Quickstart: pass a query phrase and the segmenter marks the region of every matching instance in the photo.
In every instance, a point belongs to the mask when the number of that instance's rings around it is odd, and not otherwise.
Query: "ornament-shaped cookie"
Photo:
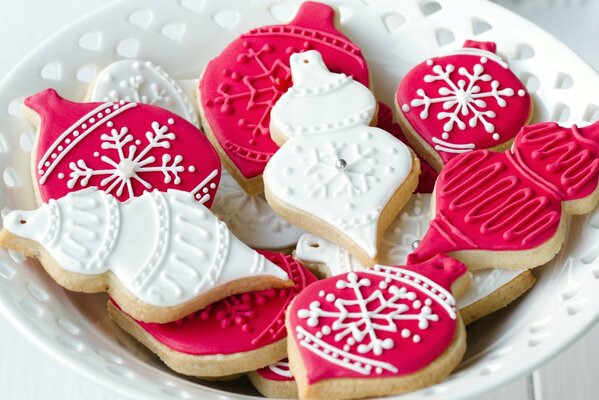
[[[220,177],[220,161],[218,155],[201,131],[183,118],[167,110],[151,105],[122,100],[99,103],[78,103],[63,99],[51,88],[24,99],[26,114],[38,127],[32,158],[33,180],[38,203],[61,198],[70,192],[94,186],[112,195],[119,201],[124,201],[140,195],[146,191],[176,189],[189,192],[208,207],[212,204]]]
[[[289,285],[287,273],[245,245],[229,232],[228,228],[189,193],[175,190],[146,192],[126,203],[121,203],[114,197],[95,188],[88,188],[49,202],[32,211],[12,211],[4,219],[4,228],[0,237],[0,246],[38,259],[49,274],[61,285],[70,290],[90,293],[107,291],[129,315],[146,322],[169,322],[180,318],[232,294],[275,287],[285,287]]]
[[[535,284],[535,276],[528,270],[518,269],[514,270],[500,269],[480,269],[472,272],[472,283],[468,291],[461,296],[457,305],[465,324],[469,324],[506,306],[528,291]],[[407,257],[417,246],[429,227],[430,215],[429,205],[432,195],[416,193],[410,200],[386,231],[382,239],[380,263],[384,265],[403,265],[406,261]],[[293,256],[320,276],[328,277],[355,271],[367,269],[360,264],[342,247],[315,235],[306,233],[299,240]]]
[[[295,298],[287,312],[288,348],[290,367],[298,385],[299,398],[336,398],[353,399],[403,393],[433,384],[447,377],[461,360],[466,350],[466,335],[464,326],[455,308],[455,300],[451,293],[461,293],[468,284],[469,275],[464,265],[449,257],[438,256],[422,264],[404,267],[387,267],[376,265],[373,269],[339,275],[312,284]]]
[[[335,22],[335,11],[331,6],[309,1],[301,5],[295,18],[289,24],[259,27],[246,33],[235,40],[207,65],[200,78],[198,100],[203,127],[222,157],[225,166],[247,193],[254,194],[262,192],[262,173],[268,161],[278,148],[271,138],[269,128],[270,111],[278,99],[292,84],[288,57],[293,53],[313,49],[318,50],[331,69],[345,73],[365,85],[369,83],[368,68],[359,48],[336,29]]]
[[[315,276],[289,255],[260,251],[259,253],[278,266],[282,272],[287,274],[293,283],[292,287],[281,289],[269,289],[230,296],[180,320],[166,324],[146,323],[137,321],[125,313],[113,301],[109,301],[109,315],[116,323],[155,353],[173,370],[188,375],[215,378],[248,372],[276,362],[286,356],[286,346],[285,311],[295,296],[316,280]]]
[[[458,154],[478,149],[504,150],[509,146],[521,127],[527,124],[532,115],[532,101],[524,85],[509,68],[508,64],[497,55],[495,43],[487,42],[466,41],[464,48],[447,55],[429,59],[413,68],[401,81],[396,93],[396,102],[397,112],[406,134],[412,145],[423,158],[438,171],[450,160]]]
[[[502,268],[532,268],[550,261],[562,246],[568,216],[589,213],[599,203],[599,121],[588,127],[562,127],[554,123],[542,123],[523,128],[516,138],[511,149],[501,153],[484,150],[470,152],[452,159],[441,172],[437,181],[434,216],[429,229],[415,252],[409,256],[408,263],[419,263],[438,254],[449,254],[463,262],[472,270],[491,265]]]
[[[281,98],[271,112],[271,130],[279,142],[285,142],[270,160],[264,173],[265,197],[273,209],[286,220],[308,231],[322,236],[343,246],[364,265],[373,265],[378,258],[379,238],[407,201],[417,185],[420,172],[418,159],[406,145],[389,133],[369,125],[376,111],[376,101],[369,89],[345,75],[330,72],[318,52],[311,50],[291,55],[290,62],[294,84]]]

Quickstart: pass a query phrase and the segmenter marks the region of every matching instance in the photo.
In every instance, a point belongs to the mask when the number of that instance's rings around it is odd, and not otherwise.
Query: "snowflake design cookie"
[[[340,74],[330,73],[317,51],[292,54],[290,61],[295,85],[277,102],[271,114],[271,130],[285,143],[270,160],[264,174],[266,199],[276,212],[292,223],[310,232],[331,238],[343,239],[343,244],[363,265],[373,265],[378,256],[379,239],[386,226],[401,209],[416,186],[419,173],[418,161],[407,146],[389,133],[368,125],[374,116],[376,101],[368,88]],[[328,115],[333,115],[330,123],[325,122]],[[343,84],[336,84],[341,76]]]
[[[328,66],[335,70],[343,72],[365,85],[369,82],[368,68],[359,48],[337,30],[334,23],[335,11],[330,5],[307,1],[301,5],[294,19],[289,24],[259,27],[240,36],[207,65],[200,78],[198,100],[204,127],[218,145],[219,151],[226,159],[225,164],[233,176],[248,193],[255,194],[262,192],[261,175],[268,161],[278,148],[271,138],[269,127],[271,109],[277,101],[292,85],[289,56],[294,53],[312,49],[320,51]]]
[[[290,288],[276,289],[248,292],[227,297],[181,319],[167,324],[146,323],[135,320],[125,313],[112,300],[110,316],[123,328],[144,343],[151,341],[150,349],[161,348],[161,357],[171,367],[181,373],[197,376],[221,376],[252,371],[261,366],[278,361],[286,355],[286,344],[285,313],[288,306],[295,296],[315,281],[316,277],[290,256],[286,254],[258,251],[268,260],[279,267],[281,271],[289,276],[293,284]],[[176,362],[182,357],[187,358],[187,363]]]
[[[35,182],[39,201],[44,202],[62,197],[70,192],[93,186],[105,191],[121,201],[129,200],[147,191],[158,190],[165,191],[172,188],[189,192],[208,207],[212,203],[220,177],[220,162],[218,155],[204,135],[194,126],[182,118],[164,109],[141,103],[124,101],[99,103],[77,103],[62,99],[53,89],[48,89],[24,100],[34,123],[39,124],[33,157]]]
[[[146,192],[126,203],[119,202],[112,196],[94,187],[69,194],[57,200],[52,200],[33,211],[13,211],[5,217],[3,230],[0,237],[0,246],[40,258],[41,263],[57,282],[70,290],[88,292],[108,291],[130,315],[145,321],[166,322],[178,319],[229,294],[244,292],[251,288],[285,287],[288,275],[262,256],[246,246],[228,231],[227,227],[189,193],[175,190]]]
[[[258,249],[286,249],[294,246],[304,231],[281,218],[271,209],[262,194],[253,196],[246,193],[225,169],[223,170],[217,193],[211,209],[220,219],[224,221],[234,234],[248,246]]]
[[[128,59],[114,62],[102,70],[96,77],[90,88],[88,95],[88,101],[96,102],[123,101],[150,104],[164,108],[184,118],[193,124],[199,126],[197,114],[194,108],[178,83],[160,66],[155,66],[151,61],[133,60]]]
[[[321,398],[325,392],[332,397],[353,398],[350,391],[360,386],[359,397],[384,395],[417,389],[420,385],[404,387],[389,382],[423,370],[436,359],[440,365],[437,376],[432,378],[433,374],[419,374],[425,382],[419,384],[431,384],[433,379],[443,379],[459,362],[465,350],[465,331],[455,309],[455,301],[451,293],[452,285],[463,278],[467,280],[467,272],[464,265],[449,257],[439,256],[423,264],[410,267],[388,267],[377,265],[372,269],[339,275],[315,283],[298,295],[288,310],[289,352],[290,366],[298,384],[300,397]],[[344,379],[344,385],[330,385],[335,379]],[[376,378],[389,378],[387,384]]]
[[[522,126],[526,124],[530,118],[532,105],[530,97],[524,86],[501,58],[495,54],[496,48],[495,43],[467,41],[463,49],[448,55],[430,59],[411,70],[402,80],[397,90],[396,99],[401,120],[405,126],[408,137],[417,149],[422,149],[421,155],[438,170],[452,158],[458,154],[478,149],[507,147]]]
[[[491,263],[500,268],[532,268],[547,263],[559,250],[565,234],[567,216],[588,213],[596,206],[599,199],[599,121],[588,127],[562,127],[554,123],[542,123],[523,128],[517,136],[511,149],[501,153],[484,150],[475,151],[461,155],[450,161],[439,175],[436,188],[435,215],[430,227],[416,251],[409,256],[409,262],[420,262],[438,254],[451,254],[466,263],[471,270],[488,267]]]

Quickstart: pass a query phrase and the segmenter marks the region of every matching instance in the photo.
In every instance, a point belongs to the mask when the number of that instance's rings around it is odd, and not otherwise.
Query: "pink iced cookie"
[[[249,379],[257,390],[263,395],[268,398],[285,398],[294,399],[298,397],[297,386],[289,367],[288,358],[275,363],[248,374]]]
[[[144,191],[176,189],[193,193],[199,201],[210,207],[220,178],[220,161],[216,152],[204,135],[193,125],[177,115],[159,107],[133,102],[78,103],[63,99],[54,89],[47,89],[25,99],[26,113],[39,128],[32,156],[34,182],[39,203],[60,198],[73,191],[95,186],[122,201],[141,195]]]
[[[392,110],[385,104],[378,101],[377,127],[393,135],[407,145],[410,145],[400,125],[395,122],[394,123]],[[417,193],[431,193],[434,189],[435,182],[438,174],[423,158],[419,156],[421,172],[419,178],[418,186],[415,191]]]
[[[409,140],[423,157],[438,171],[450,160],[459,154],[477,149],[487,149],[500,150],[507,148],[516,134],[529,120],[532,114],[532,106],[531,99],[524,86],[501,58],[496,53],[496,43],[484,42],[466,41],[464,48],[448,55],[432,58],[416,66],[402,79],[396,93],[396,101],[397,111]]]
[[[293,53],[313,49],[321,53],[327,65],[336,72],[343,72],[367,86],[369,82],[368,68],[360,50],[335,27],[335,10],[330,6],[313,2],[306,2],[301,5],[296,16],[289,24],[260,27],[242,35],[234,41],[207,65],[200,79],[198,99],[202,117],[202,124],[223,158],[226,167],[248,193],[255,194],[262,192],[262,173],[269,159],[278,148],[271,138],[269,128],[270,110],[279,98],[292,84],[288,57]]]
[[[315,283],[302,292],[292,303],[287,313],[287,326],[289,334],[288,350],[291,370],[297,382],[300,398],[359,398],[402,393],[435,383],[447,376],[460,361],[465,351],[465,329],[456,311],[452,291],[459,293],[470,283],[465,265],[447,256],[438,256],[422,264],[403,267],[389,267],[378,265],[373,269],[338,275]]]
[[[516,138],[512,149],[500,154],[486,150],[470,152],[455,158],[446,165],[438,178],[436,190],[435,217],[416,251],[408,257],[408,262],[418,263],[442,253],[448,253],[464,262],[472,269],[483,268],[486,264],[504,268],[532,268],[548,262],[559,250],[565,234],[567,214],[583,214],[591,211],[599,200],[599,121],[590,126],[565,128],[553,123],[542,123],[523,128]]]
[[[219,377],[252,371],[269,364],[274,363],[286,356],[286,331],[284,322],[286,309],[293,298],[306,287],[316,281],[316,277],[290,256],[286,254],[258,251],[270,261],[277,265],[287,273],[294,284],[293,288],[267,290],[242,294],[228,297],[178,321],[166,324],[144,323],[133,319],[119,309],[113,302],[109,303],[110,315],[120,326],[158,355],[170,367],[178,372],[189,375],[209,377]]]

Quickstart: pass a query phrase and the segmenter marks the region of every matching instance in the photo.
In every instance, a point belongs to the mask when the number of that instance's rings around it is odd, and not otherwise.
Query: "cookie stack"
[[[56,282],[71,291],[109,293],[109,317],[178,373],[210,380],[232,380],[246,374],[257,389],[266,397],[350,399],[404,393],[440,382],[458,366],[466,350],[466,325],[506,306],[535,285],[532,270],[550,261],[562,246],[569,217],[590,212],[599,202],[599,123],[583,128],[560,126],[551,122],[529,125],[534,107],[529,93],[500,56],[494,43],[467,41],[461,50],[422,61],[398,82],[393,111],[374,97],[367,61],[359,47],[340,31],[334,7],[305,1],[290,24],[254,28],[233,41],[202,70],[195,95],[191,95],[163,69],[146,60],[123,60],[110,65],[98,74],[82,102],[67,101],[51,88],[25,99],[25,114],[38,128],[31,165],[38,210],[16,210],[5,216],[0,246],[37,258]]]

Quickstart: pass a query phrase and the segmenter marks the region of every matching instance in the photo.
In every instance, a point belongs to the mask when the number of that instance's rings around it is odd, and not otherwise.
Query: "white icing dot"
[[[433,61],[434,60],[430,59],[426,61],[426,64],[429,66],[433,65]]]
[[[401,332],[402,339],[403,338],[408,338],[410,335],[411,334],[409,330],[407,329],[403,329]]]
[[[210,189],[216,189],[216,184],[214,183],[212,183],[209,185]]]
[[[39,171],[39,175],[44,175],[45,171],[43,170],[39,170],[38,173]]]
[[[321,297],[325,296],[325,292],[326,291],[322,290],[320,291],[319,291],[318,295]]]
[[[351,348],[349,347],[351,346],[345,345],[344,344],[343,349],[344,351],[349,352]]]
[[[62,151],[64,149],[62,145],[58,146],[57,149],[58,151]]]
[[[83,129],[86,129],[87,128],[87,124],[84,123],[81,125]]]
[[[103,117],[103,115],[100,111],[97,115],[97,119],[98,117],[99,119]]]
[[[525,96],[526,93],[525,90],[521,89],[518,92],[518,96],[522,97]]]
[[[321,330],[324,335],[326,335],[330,334],[332,330],[331,329],[329,326],[323,326]]]
[[[488,58],[483,56],[483,57],[480,58],[480,62],[484,64],[485,63],[488,61]]]
[[[175,122],[173,118],[169,118],[167,122],[172,125],[173,123],[174,125],[174,121]]]
[[[443,132],[442,134],[442,138],[445,140],[449,139],[449,134],[447,132]]]
[[[408,104],[404,104],[402,107],[402,110],[405,112],[409,112],[410,110],[410,106]]]
[[[326,295],[325,299],[330,302],[333,302],[335,299],[335,295],[331,293],[330,293]]]
[[[96,122],[95,117],[94,119],[93,117],[89,119],[89,123],[92,124]]]
[[[349,344],[351,346],[355,345],[356,342],[354,338],[353,337],[349,337],[347,340],[347,344]]]
[[[202,191],[204,193],[208,193],[209,189],[207,188],[203,188]]]
[[[137,146],[141,145],[141,139],[140,141],[139,139],[135,141],[135,143]]]
[[[97,151],[93,153],[94,157],[98,157],[100,155],[99,152],[97,152]]]
[[[316,332],[315,336],[320,339],[322,338],[322,333],[320,332]]]
[[[385,290],[388,286],[386,282],[381,282],[379,283],[379,287],[381,290]]]
[[[70,138],[66,138],[65,141],[66,145],[67,144],[71,143],[71,139]]]
[[[413,342],[415,343],[419,343],[421,341],[421,337],[418,335],[414,335],[412,339]]]
[[[44,166],[48,167],[52,164],[48,161],[46,161],[44,164]]]
[[[376,371],[377,374],[381,374],[382,372],[382,368],[380,367],[376,367],[375,371]]]
[[[63,174],[65,173],[59,173],[58,176],[59,179],[63,179],[65,175]]]
[[[198,201],[199,200],[202,198],[201,194],[196,194],[195,197]]]
[[[109,127],[113,127],[114,125],[112,121],[108,121],[106,125]]]
[[[79,131],[75,130],[73,133],[73,136],[77,137],[78,135],[79,137]]]
[[[498,133],[494,133],[492,136],[494,140],[498,140],[500,137],[500,135]]]
[[[125,103],[125,100],[120,100],[119,104],[122,105],[126,104]]]
[[[113,107],[114,110],[118,110],[120,108],[119,104],[115,104]]]
[[[55,154],[54,152],[51,156],[51,158],[55,159],[57,156],[56,152]]]
[[[195,172],[196,169],[195,166],[189,166],[188,169],[189,172]]]
[[[105,114],[109,114],[112,110],[109,108],[107,108],[104,110]]]

